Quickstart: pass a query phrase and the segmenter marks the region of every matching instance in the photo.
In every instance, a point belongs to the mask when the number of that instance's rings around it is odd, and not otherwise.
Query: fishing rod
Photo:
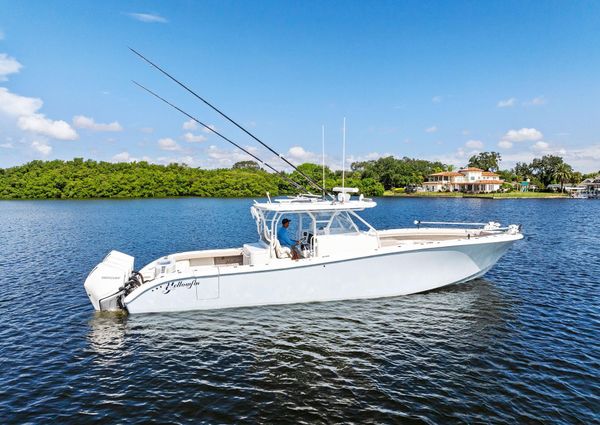
[[[261,164],[267,167],[282,177],[297,189],[305,192],[309,192],[306,188],[293,180],[283,173],[262,160],[258,157],[250,152],[209,126],[162,97],[156,93],[135,81],[131,81],[136,85],[157,98],[196,122],[223,139],[227,141],[248,155],[255,159]]]
[[[319,190],[319,192],[326,192],[325,189],[300,170],[282,155],[274,150],[251,133],[235,121],[205,99],[196,93],[184,84],[175,78],[156,64],[131,47],[128,48],[135,54],[162,73],[211,108],[248,135],[281,159],[290,166],[309,182],[313,187]]]

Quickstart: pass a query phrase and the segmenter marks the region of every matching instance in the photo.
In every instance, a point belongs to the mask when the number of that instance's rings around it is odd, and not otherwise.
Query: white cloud
[[[375,160],[384,157],[386,157],[392,155],[388,153],[382,154],[377,153],[379,152],[370,152],[365,155],[356,157],[356,160],[353,156],[354,161],[353,162],[359,161],[358,162],[364,161]]]
[[[51,120],[47,118],[42,114],[34,114],[27,116],[22,116],[18,118],[17,124],[20,129],[42,135],[61,140],[75,140],[79,137],[77,133],[67,122],[60,120]]]
[[[183,139],[187,142],[194,143],[203,142],[207,140],[207,137],[203,135],[196,135],[190,132],[188,132],[183,135]]]
[[[157,14],[145,13],[128,13],[127,15],[141,22],[148,23],[167,23],[168,21],[167,19]]]
[[[575,170],[580,171],[585,173],[598,171],[600,162],[600,144],[591,145],[576,149],[553,148],[545,142],[534,144],[531,149],[507,152],[503,152],[502,157],[503,168],[511,168],[518,162],[524,162],[529,163],[535,158],[550,154],[560,156],[569,164],[573,166]],[[438,160],[444,163],[459,166],[464,166],[468,158],[471,154],[460,147],[456,152],[447,154],[425,157],[425,159],[436,161]],[[533,149],[536,146],[541,149]]]
[[[428,133],[433,133],[437,131],[439,129],[435,126],[431,126],[431,127],[425,129],[424,131]]]
[[[181,150],[181,147],[171,138],[163,138],[158,140],[158,142],[160,149],[168,151],[176,151]]]
[[[499,147],[504,149],[508,149],[512,148],[513,144],[512,142],[505,140],[501,140],[498,144]]]
[[[466,129],[462,130],[461,134],[464,135],[468,135],[472,132],[469,131],[471,130]]]
[[[130,154],[126,151],[124,151],[113,156],[112,159],[113,162],[129,162],[131,158]]]
[[[467,152],[462,148],[458,148],[455,152],[446,154],[431,156],[423,158],[432,161],[439,161],[445,164],[449,164],[458,167],[463,167],[468,161]]]
[[[289,149],[285,157],[295,164],[307,163],[321,164],[323,160],[322,153],[318,151],[318,153],[307,150],[301,146],[294,146]],[[379,159],[377,158],[394,155],[390,153],[381,154],[377,152],[370,152],[363,155],[355,155],[347,154],[345,163],[347,171],[353,162],[360,162]],[[341,170],[343,167],[343,162],[341,157],[333,157],[325,154],[325,164],[332,169],[337,170]],[[273,157],[268,162],[271,164],[276,164],[277,157]],[[289,171],[289,167],[283,164],[282,167]]]
[[[216,126],[209,124],[208,127],[203,127],[202,130],[203,132],[208,133],[213,133],[211,132],[216,131]],[[213,131],[210,130],[212,129]]]
[[[584,173],[598,171],[600,160],[600,144],[592,145],[581,148],[572,149],[558,148],[553,149],[543,141],[541,145],[535,144],[531,150],[523,151],[507,154],[503,154],[503,164],[507,167],[512,167],[517,162],[531,162],[534,158],[549,154],[561,156],[567,163],[573,166],[575,170],[580,171]],[[536,145],[540,149],[535,149]]]
[[[199,124],[194,120],[190,119],[190,120],[184,122],[182,126],[183,129],[186,130],[195,130],[198,128]]]
[[[75,127],[88,129],[92,131],[103,132],[118,132],[123,130],[122,126],[116,121],[106,124],[96,123],[94,119],[86,116],[78,115],[73,118],[73,123]]]
[[[538,96],[524,103],[525,106],[539,106],[544,105],[548,102],[547,101],[544,96]]]
[[[473,149],[482,149],[484,145],[480,140],[468,140],[465,144],[466,147]]]
[[[593,145],[578,149],[572,149],[567,152],[569,157],[573,158],[582,159],[591,159],[595,160],[600,161],[600,144],[596,145]],[[598,169],[598,164],[596,164],[596,169]]]
[[[155,160],[147,161],[150,162],[156,163],[158,164],[167,165],[175,163],[181,164],[185,164],[189,166],[204,166],[193,157],[188,155],[189,156],[175,157],[169,157],[165,156],[159,157]],[[203,167],[206,168],[215,168],[213,167]]]
[[[230,167],[236,162],[246,160],[257,160],[237,149],[221,149],[214,145],[210,145],[205,148],[204,155],[195,159],[194,165],[206,168],[217,168]],[[320,165],[322,161],[321,153],[316,153],[308,150],[301,146],[297,145],[289,149],[284,156],[293,163],[300,164],[300,163],[309,162]],[[280,170],[291,171],[291,167],[286,164],[276,155],[269,156],[266,154],[261,154],[259,149],[253,146],[244,146],[244,148],[253,154],[264,157],[267,163]],[[346,169],[349,169],[351,163],[377,159],[383,156],[394,156],[390,153],[381,154],[376,152],[371,152],[366,154],[357,156],[348,155],[346,161]],[[341,170],[342,166],[341,158],[325,155],[325,164],[332,169],[337,170]],[[177,162],[175,158],[167,158],[173,162]],[[177,159],[181,163],[183,158]]]
[[[0,144],[0,148],[3,148],[10,149],[14,148],[14,145],[12,143],[8,142],[6,143]]]
[[[150,134],[154,132],[154,128],[150,127],[142,127],[144,128],[140,128],[141,133]]]
[[[439,96],[434,96],[432,99],[432,103],[437,104],[441,103],[443,101],[443,97],[438,95]]]
[[[11,57],[4,53],[0,53],[0,81],[6,81],[8,75],[18,73],[22,67],[22,64],[17,61],[16,59]]]
[[[215,130],[217,128],[213,125],[208,125],[209,129],[206,127],[199,124],[199,123],[192,119],[189,120],[184,122],[182,126],[184,130],[192,131],[197,130],[201,127],[201,130],[205,133],[213,133],[210,129]]]
[[[202,164],[208,168],[216,168],[229,167],[236,162],[247,160],[253,160],[255,159],[238,149],[228,150],[221,149],[214,145],[210,145],[205,152],[210,159],[211,160]],[[248,146],[243,147],[248,151],[256,155],[258,151],[257,147]],[[272,165],[272,162],[267,161]]]
[[[532,147],[532,149],[536,150],[541,151],[547,150],[549,148],[549,144],[547,142],[541,141],[537,141]]]
[[[377,152],[370,152],[363,155],[351,155],[347,156],[346,161],[346,170],[350,169],[350,165],[355,162],[363,162],[380,159],[381,157],[396,156],[390,153],[385,153],[381,154]],[[343,169],[342,164],[341,157],[339,160],[335,158],[330,158],[326,156],[326,163],[331,169],[338,170]],[[321,160],[319,156],[319,162],[315,162],[318,164]]]
[[[130,155],[128,151],[123,151],[113,156],[111,160],[113,162],[134,162],[145,161],[151,163],[157,163],[157,161],[156,161],[151,158],[147,156],[143,156],[140,158],[134,157]]]
[[[522,128],[518,130],[509,130],[502,138],[502,140],[513,142],[533,141],[537,141],[543,139],[543,134],[538,130],[534,128]]]
[[[209,160],[200,159],[200,166],[207,168],[220,168],[232,166],[235,162],[247,160],[257,161],[255,159],[238,149],[221,149],[214,145],[210,145],[205,149],[205,154]],[[284,157],[293,163],[298,164],[308,162],[319,164],[321,163],[321,155],[307,150],[300,146],[294,146],[285,153]],[[280,170],[291,171],[291,167],[286,164],[276,155],[269,156],[265,153],[264,155],[260,154],[259,149],[253,146],[244,146],[244,149],[255,155],[264,157],[267,163]],[[341,169],[341,161],[335,161],[336,169]],[[331,166],[333,161],[326,157],[327,164]],[[347,158],[347,167],[350,163],[350,157]]]
[[[52,151],[52,147],[46,143],[42,141],[33,141],[31,145],[31,147],[42,155],[44,156],[48,156]]]
[[[178,162],[181,163],[183,163],[189,165],[193,165],[195,162],[195,158],[194,158],[191,156],[187,155],[187,156],[180,157]]]
[[[315,155],[314,153],[307,151],[301,146],[293,146],[288,150],[287,157],[292,160],[299,162],[308,162],[314,159]]]
[[[596,145],[591,145],[581,148],[569,149],[567,150],[563,148],[557,149],[550,151],[545,151],[544,154],[552,153],[553,154],[562,156],[567,163],[573,166],[575,170],[586,173],[599,171],[600,165],[600,144],[594,144]]]
[[[503,100],[501,100],[497,103],[497,107],[499,108],[503,108],[512,107],[516,105],[517,99],[513,97],[511,97],[511,98]]]
[[[61,140],[74,140],[78,138],[78,134],[67,122],[60,120],[52,120],[45,117],[45,115],[37,112],[43,105],[42,99],[22,96],[12,93],[5,88],[0,87],[0,113],[13,118],[17,118],[17,126],[22,130],[27,131]]]
[[[131,155],[129,155],[129,152],[121,152],[112,157],[112,161],[115,162],[129,162],[129,160],[131,157]]]
[[[0,87],[0,112],[12,117],[16,117],[28,115],[33,115],[36,111],[42,107],[43,103],[41,99],[22,96],[12,93],[3,87]]]

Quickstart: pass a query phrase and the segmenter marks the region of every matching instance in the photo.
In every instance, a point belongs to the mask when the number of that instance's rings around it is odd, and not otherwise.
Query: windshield
[[[311,214],[314,218],[316,235],[332,234],[351,233],[358,232],[359,230],[350,215],[345,211],[338,211],[334,212],[320,212]]]
[[[274,213],[267,211],[261,211],[257,210],[253,213],[257,222],[257,229],[260,239],[268,244],[271,242],[271,234],[276,235],[281,226],[284,219],[291,221],[287,229],[289,236],[297,240],[309,239],[313,236],[334,234],[357,233],[365,226],[359,221],[355,221],[350,213],[346,211],[291,212],[283,213]]]
[[[332,217],[328,228],[330,234],[334,234],[351,233],[358,232],[358,229],[351,218],[348,213],[344,211],[335,213]]]

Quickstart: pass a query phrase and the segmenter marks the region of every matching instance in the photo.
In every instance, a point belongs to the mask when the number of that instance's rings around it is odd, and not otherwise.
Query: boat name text
[[[164,289],[163,294],[168,294],[173,289],[182,288],[191,289],[191,288],[199,285],[200,283],[198,280],[194,279],[190,280],[182,280],[178,281],[170,282],[167,283],[165,288]]]

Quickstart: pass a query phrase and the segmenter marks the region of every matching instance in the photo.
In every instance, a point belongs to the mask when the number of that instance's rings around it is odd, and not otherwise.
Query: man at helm
[[[277,238],[280,244],[284,250],[289,249],[292,259],[296,260],[300,258],[300,256],[296,248],[300,241],[295,241],[289,236],[288,231],[290,220],[285,217],[282,221],[282,225],[279,229],[277,233]]]

